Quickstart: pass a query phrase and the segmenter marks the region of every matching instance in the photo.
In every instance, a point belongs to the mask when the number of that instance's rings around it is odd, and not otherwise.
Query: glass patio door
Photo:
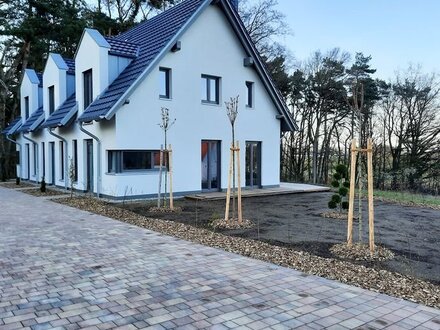
[[[201,152],[202,178],[201,180],[202,190],[219,190],[221,186],[220,185],[220,141],[202,141],[201,146]]]
[[[246,186],[252,188],[261,188],[261,142],[246,141],[246,146]]]

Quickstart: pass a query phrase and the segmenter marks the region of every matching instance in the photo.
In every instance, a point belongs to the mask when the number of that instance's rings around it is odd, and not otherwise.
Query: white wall
[[[99,46],[91,36],[87,30],[85,30],[80,44],[75,57],[75,72],[76,96],[78,103],[78,114],[81,115],[84,110],[83,83],[83,72],[92,69],[93,89],[93,97],[94,99],[100,95],[108,85],[109,81],[109,71],[108,73],[109,63],[108,48]]]
[[[222,175],[221,182],[223,190],[227,187],[227,174],[229,163],[229,148],[231,140],[230,126],[226,113],[224,102],[232,96],[240,95],[239,113],[236,125],[236,139],[240,140],[242,185],[245,185],[245,141],[262,141],[262,186],[279,185],[279,161],[280,121],[275,118],[278,113],[263,85],[253,68],[243,67],[243,59],[246,55],[229,24],[220,9],[215,6],[210,6],[187,31],[181,39],[182,51],[167,54],[161,62],[147,77],[130,97],[130,103],[121,107],[116,114],[116,137],[114,145],[106,144],[105,149],[159,149],[163,141],[163,133],[158,124],[161,120],[160,107],[169,107],[172,118],[176,118],[176,122],[169,132],[168,142],[173,145],[174,157],[174,191],[201,191],[201,140],[221,140],[222,149],[221,170]],[[123,196],[127,194],[139,195],[144,194],[153,194],[157,191],[158,173],[153,171],[141,175],[124,173],[103,176],[103,189],[114,195]],[[221,97],[219,105],[206,105],[201,103],[201,74],[221,76]],[[159,100],[159,66],[172,68],[172,100]],[[254,81],[255,105],[252,110],[245,107],[246,93],[245,81]],[[107,167],[105,155],[104,169]]]
[[[25,114],[25,97],[29,97],[29,116],[40,106],[40,102],[39,93],[38,83],[34,83],[30,80],[28,71],[35,71],[30,69],[27,69],[23,77],[22,83],[20,87],[20,96],[21,112],[22,122],[24,123],[26,119]]]

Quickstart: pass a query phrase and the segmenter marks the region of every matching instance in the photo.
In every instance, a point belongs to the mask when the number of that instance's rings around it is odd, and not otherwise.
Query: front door
[[[94,181],[93,172],[94,174],[93,165],[93,140],[89,139],[87,140],[86,141],[86,165],[87,183],[86,190],[89,192],[93,192],[94,186]]]
[[[221,188],[220,181],[220,141],[202,141],[201,146],[202,178],[201,182],[202,190],[218,190]]]
[[[49,142],[49,150],[50,156],[49,154],[50,160],[50,165],[51,183],[53,185],[55,185],[55,143],[53,142]]]
[[[261,187],[261,142],[247,141],[246,144],[246,186],[252,188],[257,188]]]

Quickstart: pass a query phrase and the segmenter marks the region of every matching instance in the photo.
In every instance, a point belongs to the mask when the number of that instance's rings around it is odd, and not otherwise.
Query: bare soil
[[[329,211],[326,205],[331,196],[331,192],[243,198],[243,216],[256,224],[253,228],[243,229],[216,229],[216,231],[226,235],[247,238],[311,253],[326,258],[335,258],[329,250],[334,244],[346,241],[346,222],[336,219],[322,217],[321,214]],[[375,205],[375,228],[376,244],[387,248],[394,252],[396,258],[385,261],[350,261],[355,263],[379,270],[383,269],[429,281],[435,284],[440,284],[440,210],[411,206],[404,206],[392,203],[377,201]],[[119,207],[125,208],[147,217],[170,220],[194,226],[213,230],[211,226],[212,221],[223,216],[225,201],[197,201],[182,199],[175,201],[175,205],[182,208],[182,213],[154,213],[149,211],[155,202],[137,202],[121,204]],[[364,215],[362,232],[364,242],[368,241],[368,220]],[[358,220],[354,224],[354,239],[358,242]],[[368,207],[365,202],[364,211]]]

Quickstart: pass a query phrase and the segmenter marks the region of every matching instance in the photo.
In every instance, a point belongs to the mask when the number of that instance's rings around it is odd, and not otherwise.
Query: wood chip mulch
[[[392,251],[384,247],[375,245],[375,249],[373,254],[370,253],[369,245],[360,243],[352,244],[352,246],[348,246],[346,242],[341,244],[336,244],[331,247],[330,251],[336,258],[352,260],[361,261],[384,261],[394,259],[395,255]]]
[[[46,190],[45,192],[41,192],[39,188],[34,188],[36,189],[30,189],[22,190],[21,192],[34,196],[39,197],[50,196],[54,196],[65,195],[68,193],[57,190],[51,189],[46,188]]]
[[[151,207],[148,211],[152,213],[180,213],[182,212],[182,208],[180,207],[175,207],[172,209],[168,207]]]
[[[251,220],[247,219],[242,219],[242,223],[239,223],[238,219],[231,219],[227,222],[223,218],[221,219],[216,219],[211,222],[211,227],[215,229],[246,229],[253,228],[255,225]]]
[[[21,182],[18,186],[15,182],[0,182],[0,187],[11,189],[16,189],[32,187],[37,187],[35,186],[37,185],[28,183],[24,182]]]
[[[131,211],[119,208],[93,198],[76,197],[57,199],[53,201],[105,216],[141,227],[175,237],[249,257],[296,269],[308,274],[324,277],[377,292],[383,293],[433,307],[440,308],[440,286],[435,284],[404,275],[384,270],[379,270],[341,260],[320,257],[301,251],[297,251],[284,247],[275,246],[264,242],[236,237],[228,236],[205,229],[195,227],[177,222],[147,218]]]

